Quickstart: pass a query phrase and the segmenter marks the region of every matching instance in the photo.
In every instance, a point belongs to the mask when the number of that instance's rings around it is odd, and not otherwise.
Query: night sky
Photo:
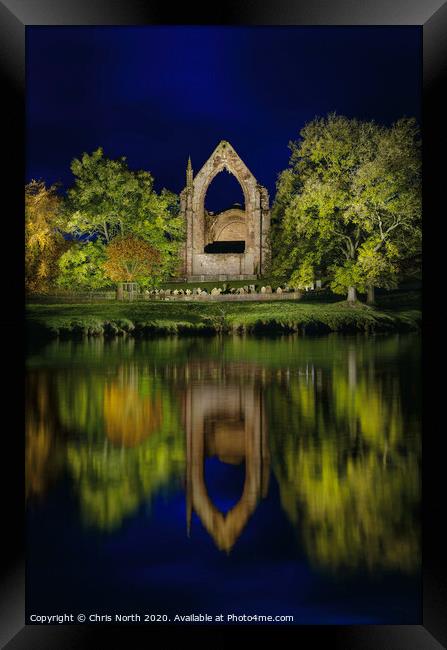
[[[278,173],[287,166],[289,155],[288,142],[297,137],[305,122],[333,111],[352,117],[370,119],[389,124],[403,115],[420,118],[421,66],[421,29],[417,27],[308,28],[298,27],[27,27],[27,158],[26,181],[40,177],[48,183],[59,181],[67,188],[73,181],[69,163],[73,158],[102,146],[107,157],[126,156],[130,168],[149,170],[155,178],[156,188],[166,187],[178,193],[184,186],[186,159],[191,154],[194,171],[198,171],[221,139],[228,139],[253,173],[273,197]],[[242,197],[233,176],[220,174],[212,184],[206,200],[208,209],[221,209]]]

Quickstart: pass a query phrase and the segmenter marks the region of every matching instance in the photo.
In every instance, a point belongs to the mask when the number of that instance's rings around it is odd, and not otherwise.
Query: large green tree
[[[164,188],[160,193],[155,192],[153,178],[149,172],[130,170],[124,157],[114,160],[105,157],[101,147],[90,154],[85,153],[78,159],[72,160],[71,169],[75,178],[74,184],[68,191],[66,228],[73,235],[95,235],[107,245],[118,235],[122,237],[133,235],[144,240],[159,251],[161,256],[161,270],[166,275],[174,273],[179,261],[178,256],[181,242],[183,238],[183,221],[179,213],[177,196]]]
[[[369,289],[372,300],[372,286],[393,287],[408,262],[409,252],[416,260],[420,246],[421,221],[420,160],[420,144],[418,127],[414,119],[401,119],[390,127],[381,126],[372,121],[361,121],[331,114],[325,118],[317,118],[302,128],[299,139],[290,143],[291,155],[288,168],[280,174],[272,216],[275,248],[279,251],[276,261],[276,274],[286,276],[297,286],[308,284],[317,273],[329,277],[333,291],[348,294],[348,300],[355,301],[359,290]]]

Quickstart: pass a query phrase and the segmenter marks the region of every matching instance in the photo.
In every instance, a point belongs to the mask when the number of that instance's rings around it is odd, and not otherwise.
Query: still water
[[[332,335],[322,338],[220,338],[54,342],[28,355],[26,472],[28,513],[27,614],[51,614],[63,612],[186,614],[201,613],[292,615],[294,624],[420,623],[420,343],[417,334],[369,338]]]

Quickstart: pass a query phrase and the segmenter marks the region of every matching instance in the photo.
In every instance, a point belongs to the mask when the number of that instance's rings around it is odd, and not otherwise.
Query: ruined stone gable
[[[186,226],[186,240],[183,252],[183,266],[181,275],[190,280],[207,280],[254,279],[265,273],[270,257],[269,237],[270,219],[269,199],[267,189],[258,183],[256,179],[228,141],[221,141],[197,174],[194,176],[191,161],[188,161],[186,184],[180,195],[181,211],[184,217]],[[214,214],[208,214],[205,208],[205,199],[207,191],[215,176],[224,171],[233,174],[241,186],[245,202],[244,209],[233,208]]]

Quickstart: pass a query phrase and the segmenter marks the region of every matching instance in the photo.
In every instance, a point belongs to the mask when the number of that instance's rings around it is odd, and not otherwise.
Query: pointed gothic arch
[[[223,386],[219,384],[189,384],[185,393],[184,412],[186,435],[187,459],[186,477],[187,519],[188,534],[190,534],[191,514],[195,512],[219,549],[230,552],[255,510],[260,500],[267,495],[270,469],[270,460],[262,395],[262,388],[258,385],[231,384]],[[219,422],[225,422],[225,417],[232,414],[234,418],[243,413],[239,433],[240,439],[236,454],[242,454],[245,462],[245,477],[243,489],[238,502],[224,515],[210,499],[207,488],[204,468],[205,458],[208,454],[205,423],[209,417]],[[226,453],[232,453],[226,450],[229,434],[224,430],[211,453]]]
[[[181,211],[185,220],[187,234],[183,258],[184,262],[183,275],[190,280],[221,279],[253,279],[262,275],[266,271],[270,256],[269,237],[270,220],[269,199],[266,188],[261,186],[229,142],[222,140],[197,174],[194,177],[190,159],[188,163],[186,188],[180,193]],[[205,210],[205,197],[209,187],[216,175],[225,171],[233,174],[240,185],[244,196],[245,209],[240,211],[239,220],[244,219],[245,244],[243,253],[227,253],[219,255],[205,252],[205,247],[214,241],[213,234],[227,226],[226,222],[231,216],[225,211],[211,215]],[[226,235],[232,237],[236,235],[229,228]]]

